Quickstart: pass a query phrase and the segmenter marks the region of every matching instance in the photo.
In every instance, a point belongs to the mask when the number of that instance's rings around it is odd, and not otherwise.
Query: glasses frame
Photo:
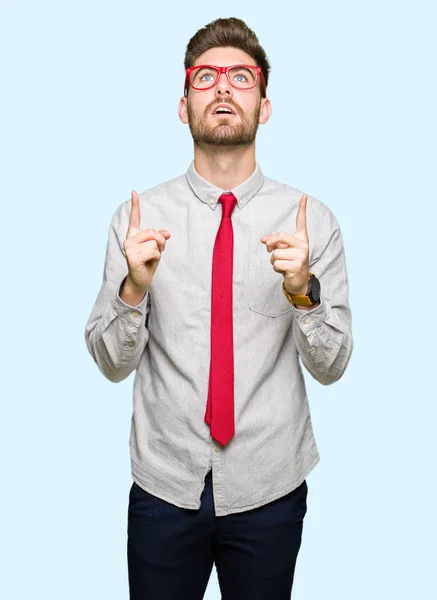
[[[219,66],[207,64],[197,65],[186,69],[186,76],[184,84],[184,94],[186,97],[188,90],[188,85],[189,85],[194,89],[201,91],[205,91],[216,86],[222,74],[225,73],[230,85],[235,88],[242,91],[246,91],[255,88],[260,78],[264,89],[264,96],[266,96],[266,82],[261,67],[256,65],[239,64],[228,66]],[[236,67],[246,67],[256,71],[256,77],[254,85],[247,88],[242,88],[233,84],[229,76],[229,70]],[[194,86],[191,81],[191,73],[196,70],[204,67],[217,69],[218,73],[216,78],[210,86],[199,88]],[[187,79],[189,81],[187,86]]]

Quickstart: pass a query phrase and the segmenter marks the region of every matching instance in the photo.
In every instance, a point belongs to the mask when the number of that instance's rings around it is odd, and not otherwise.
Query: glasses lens
[[[190,77],[191,83],[193,87],[200,88],[207,88],[213,85],[217,77],[218,73],[217,69],[210,67],[202,67],[191,72]]]
[[[257,79],[257,74],[256,70],[248,67],[240,67],[235,67],[229,71],[229,76],[231,81],[234,86],[242,89],[254,87]]]

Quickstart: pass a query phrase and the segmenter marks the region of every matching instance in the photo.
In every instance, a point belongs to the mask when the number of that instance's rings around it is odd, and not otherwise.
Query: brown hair
[[[185,69],[192,66],[200,55],[212,48],[229,46],[243,50],[255,60],[257,65],[261,67],[267,87],[270,69],[270,65],[265,52],[260,44],[256,35],[246,24],[243,20],[232,17],[229,18],[220,18],[216,19],[196,32],[187,45],[184,62]],[[188,93],[189,84],[187,80],[186,85],[186,93]],[[261,85],[261,90],[264,97],[264,90]]]

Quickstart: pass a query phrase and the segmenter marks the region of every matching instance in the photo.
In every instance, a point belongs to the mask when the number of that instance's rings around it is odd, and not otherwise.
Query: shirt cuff
[[[302,331],[306,335],[316,328],[326,319],[328,312],[326,303],[321,295],[319,306],[311,310],[301,310],[292,305],[292,310],[299,326]]]
[[[133,324],[138,323],[142,320],[139,318],[146,314],[146,307],[148,299],[149,290],[148,289],[141,303],[134,307],[129,305],[122,300],[120,296],[120,292],[124,282],[125,277],[117,289],[116,295],[114,299],[113,306],[115,311],[118,316],[124,318],[128,318]]]

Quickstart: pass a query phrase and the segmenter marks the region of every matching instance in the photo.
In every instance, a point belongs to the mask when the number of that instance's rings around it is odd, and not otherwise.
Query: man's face
[[[219,80],[215,86],[206,90],[196,90],[190,87],[187,98],[182,98],[179,107],[179,116],[184,123],[188,122],[194,142],[220,146],[249,145],[254,141],[259,123],[265,123],[270,115],[270,104],[266,98],[262,98],[260,84],[250,90],[241,90],[231,86],[225,74],[221,74]],[[256,65],[255,61],[243,51],[235,48],[228,47],[212,48],[199,56],[194,65],[209,64],[219,66],[228,66],[238,64],[245,64]],[[232,108],[235,114],[214,114],[218,104],[225,104]]]

